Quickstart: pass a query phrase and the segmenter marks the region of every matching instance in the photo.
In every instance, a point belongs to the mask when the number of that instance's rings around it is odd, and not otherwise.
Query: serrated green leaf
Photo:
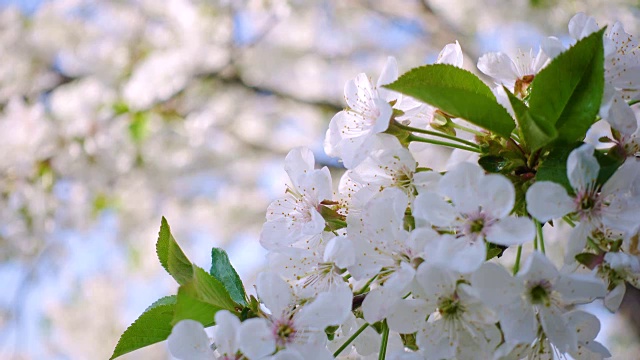
[[[157,301],[144,312],[134,323],[129,326],[121,336],[110,359],[114,359],[122,355],[158,342],[166,340],[171,333],[172,327],[172,320],[174,316],[175,302],[175,297],[166,297]]]
[[[197,321],[206,326],[213,325],[215,313],[222,309],[201,300],[200,299],[195,284],[190,282],[179,287],[177,298],[177,302],[173,318],[170,324],[174,325],[181,320],[189,319]]]
[[[176,295],[169,295],[171,296],[166,296],[161,298],[157,300],[153,303],[146,309],[145,308],[145,312],[153,308],[161,305],[165,305],[176,304]]]
[[[455,117],[459,117],[509,139],[515,125],[509,113],[496,100],[489,87],[476,76],[470,72],[448,64],[434,64],[416,68],[406,73],[391,84],[384,86],[390,89],[415,98],[438,108]]]
[[[166,219],[162,217],[161,227],[156,245],[156,251],[160,262],[167,272],[181,285],[192,279],[193,275],[193,266],[179,246],[171,233],[170,228]]]
[[[530,111],[526,105],[506,88],[504,88],[514,111],[518,125],[522,133],[523,142],[527,149],[533,152],[552,142],[559,135],[553,123],[549,122],[546,118],[538,116]]]
[[[210,274],[223,283],[231,298],[238,304],[245,306],[247,305],[246,294],[242,281],[230,262],[227,254],[222,248],[213,248],[211,256],[212,258],[212,263],[210,271]]]
[[[604,61],[603,38],[604,28],[578,41],[575,45],[552,60],[553,61],[536,75],[531,85],[531,92],[529,102],[529,108],[532,114],[555,126],[558,132],[558,141],[569,143],[582,140],[590,126],[594,123],[599,110],[604,88]]]

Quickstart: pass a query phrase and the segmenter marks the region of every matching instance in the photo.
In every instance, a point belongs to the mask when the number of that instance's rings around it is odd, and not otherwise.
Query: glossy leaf
[[[461,118],[502,136],[508,138],[515,126],[513,120],[505,108],[500,105],[489,87],[476,76],[470,72],[451,65],[443,64],[434,64],[416,68],[406,73],[391,84],[384,86],[390,89],[415,98],[438,108],[451,116]]]

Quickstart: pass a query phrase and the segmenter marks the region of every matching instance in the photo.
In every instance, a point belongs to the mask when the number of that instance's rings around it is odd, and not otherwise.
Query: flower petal
[[[560,309],[555,306],[541,306],[539,309],[539,315],[540,323],[546,335],[549,339],[560,352],[564,352],[577,351],[577,330],[569,325],[566,318]]]
[[[272,332],[266,320],[262,318],[251,318],[242,322],[238,332],[239,346],[243,354],[250,359],[259,359],[273,353],[276,349],[276,342]]]
[[[503,266],[493,263],[486,262],[480,268],[471,275],[471,283],[478,293],[482,301],[492,306],[506,305],[515,301],[524,291],[524,287],[521,281],[511,276]]]
[[[400,296],[397,296],[395,292],[388,290],[383,287],[372,290],[368,293],[363,302],[362,307],[364,318],[370,324],[380,321],[386,318],[395,308],[396,303],[400,300]]]
[[[507,178],[502,175],[494,174],[490,174],[482,177],[479,182],[478,187],[480,190],[479,199],[483,211],[489,214],[496,219],[500,219],[508,215],[513,209],[515,201],[515,189],[512,183]]]
[[[171,353],[175,358],[186,360],[208,360],[212,359],[214,354],[210,347],[211,344],[202,324],[193,320],[180,320],[173,328],[168,340],[168,346]]]
[[[391,313],[387,318],[388,326],[392,330],[402,334],[410,334],[419,330],[422,325],[426,322],[426,318],[428,314],[426,308],[426,302],[421,299],[403,299],[405,300],[400,300]]]
[[[310,328],[323,329],[328,326],[333,326],[342,324],[347,318],[351,311],[352,303],[352,292],[346,284],[342,286],[337,286],[329,292],[320,293],[312,302],[306,305],[295,315],[294,319],[297,325],[306,328]]]
[[[214,333],[214,340],[218,350],[222,355],[226,354],[230,356],[235,354],[239,348],[237,334],[241,323],[237,316],[226,310],[221,310],[215,313],[215,321],[216,325]]]
[[[492,243],[506,246],[519,245],[534,239],[536,231],[535,226],[529,218],[521,217],[509,217],[499,220],[487,229],[486,240]]]
[[[597,298],[603,298],[606,294],[606,287],[602,280],[593,276],[586,274],[575,274],[567,275],[561,274],[558,278],[553,288],[563,295],[563,300],[568,304],[574,304],[587,303],[591,302]]]
[[[528,190],[526,194],[527,210],[530,214],[540,222],[544,222],[564,216],[574,210],[574,201],[567,193],[564,187],[556,183],[548,181],[541,181],[533,184]]]
[[[570,184],[577,192],[592,188],[596,182],[600,168],[599,164],[593,154],[595,148],[590,144],[583,144],[571,152],[567,160],[567,174]]]
[[[280,316],[293,301],[293,290],[279,275],[273,272],[263,272],[258,274],[256,285],[257,294],[260,299],[271,312],[275,316]]]

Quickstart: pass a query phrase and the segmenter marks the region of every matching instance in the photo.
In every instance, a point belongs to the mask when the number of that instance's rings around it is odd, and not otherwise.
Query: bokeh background
[[[257,241],[267,204],[285,191],[286,176],[281,166],[289,148],[304,145],[312,148],[319,162],[340,176],[341,164],[323,154],[322,144],[326,127],[333,114],[343,108],[342,91],[344,83],[361,71],[376,77],[388,55],[397,57],[402,71],[434,60],[442,46],[458,39],[465,53],[465,68],[475,72],[477,57],[488,51],[536,50],[541,39],[552,34],[566,40],[567,22],[575,12],[584,11],[598,19],[601,25],[620,19],[629,33],[638,34],[638,2],[617,0],[562,1],[556,0],[395,0],[254,0],[92,0],[26,1],[0,0],[0,359],[107,359],[122,332],[153,301],[176,290],[176,285],[157,263],[154,246],[162,214],[166,216],[178,241],[192,261],[208,269],[210,247],[224,247],[250,289],[255,273],[262,267],[264,254]],[[636,358],[640,345],[628,311],[618,317],[600,311],[606,331],[601,337],[622,360]],[[123,357],[127,359],[169,359],[165,344],[161,343]]]

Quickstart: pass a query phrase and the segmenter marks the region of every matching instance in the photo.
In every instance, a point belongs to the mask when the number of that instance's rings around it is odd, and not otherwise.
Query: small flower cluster
[[[547,39],[539,52],[519,53],[514,58],[502,53],[484,54],[477,67],[496,81],[492,93],[518,124],[508,139],[501,139],[477,123],[451,112],[435,94],[432,102],[389,89],[399,76],[395,59],[390,58],[375,85],[364,73],[347,83],[344,91],[348,108],[332,117],[325,139],[325,153],[341,159],[346,169],[335,191],[328,167],[317,169],[312,151],[296,147],[286,156],[285,169],[291,181],[285,196],[270,204],[259,242],[268,250],[268,270],[257,276],[257,304],[248,317],[223,310],[216,312],[213,346],[199,321],[184,320],[176,324],[168,342],[173,355],[182,359],[522,359],[547,359],[567,354],[576,359],[604,359],[612,355],[595,339],[601,327],[597,317],[575,307],[601,298],[612,312],[619,307],[627,282],[640,286],[639,234],[640,190],[640,164],[635,157],[638,150],[638,112],[631,107],[640,97],[640,55],[637,41],[617,23],[602,35],[602,57],[595,56],[591,63],[603,63],[602,101],[595,113],[612,129],[596,143],[544,142],[546,138],[566,136],[565,125],[582,109],[561,107],[553,129],[543,128],[533,111],[541,107],[535,90],[537,75],[567,52],[556,38]],[[600,30],[593,19],[578,13],[569,24],[570,34],[579,44]],[[415,146],[418,142],[455,148],[441,172]],[[446,45],[437,60],[440,70],[462,68],[463,54],[458,43]],[[563,250],[564,266],[559,268],[546,256],[545,235]],[[576,90],[591,79],[583,79],[572,85],[572,102],[585,95]],[[562,169],[555,177],[548,175],[551,166]]]

